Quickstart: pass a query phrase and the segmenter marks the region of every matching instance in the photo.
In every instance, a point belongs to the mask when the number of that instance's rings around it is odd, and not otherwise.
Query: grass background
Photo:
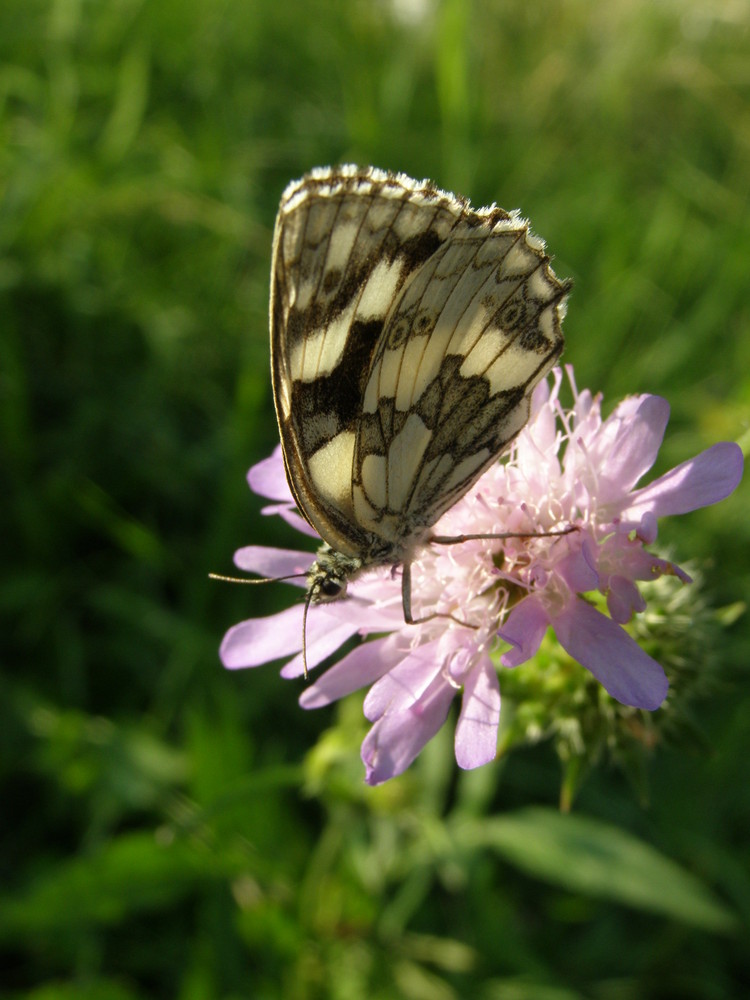
[[[673,413],[657,472],[720,440],[747,438],[750,415],[750,225],[750,6],[746,0],[549,0],[322,0],[221,0],[5,0],[0,10],[0,529],[2,556],[0,996],[97,1000],[275,998],[544,1000],[738,997],[750,977],[750,709],[746,620],[725,631],[713,653],[723,666],[723,684],[693,708],[697,736],[680,749],[658,748],[648,767],[649,801],[640,800],[618,771],[603,766],[585,783],[572,818],[556,813],[560,766],[544,741],[476,773],[457,775],[446,732],[406,775],[375,791],[361,784],[361,699],[307,714],[273,667],[229,675],[218,665],[217,644],[230,623],[282,607],[289,595],[280,586],[248,590],[208,583],[207,570],[227,571],[233,549],[251,542],[291,543],[290,532],[263,521],[243,475],[277,441],[268,378],[267,303],[272,224],[282,187],[313,165],[350,161],[401,170],[486,202],[521,208],[556,255],[556,272],[576,280],[565,330],[579,385],[603,390],[610,405],[629,391],[667,396]],[[749,593],[747,484],[727,502],[662,528],[680,559],[697,559],[717,607]]]

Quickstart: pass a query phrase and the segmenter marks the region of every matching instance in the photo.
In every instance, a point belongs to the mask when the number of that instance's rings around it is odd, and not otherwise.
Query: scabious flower
[[[306,654],[310,668],[324,662],[352,637],[376,636],[355,646],[301,693],[301,706],[319,708],[369,685],[363,709],[372,726],[361,748],[368,784],[378,784],[404,771],[444,723],[456,693],[463,693],[455,734],[455,757],[461,768],[474,768],[495,758],[500,710],[500,686],[492,654],[501,650],[500,665],[512,668],[535,656],[550,625],[564,650],[590,671],[612,697],[626,705],[653,711],[663,703],[669,686],[664,671],[622,627],[646,606],[636,583],[671,574],[687,584],[691,579],[675,564],[649,552],[660,516],[683,513],[723,500],[736,488],[742,474],[742,454],[736,443],[718,443],[642,488],[635,488],[656,459],[669,416],[668,402],[651,394],[627,398],[603,421],[600,396],[577,390],[571,368],[566,369],[575,401],[567,411],[558,400],[564,373],[558,369],[534,391],[531,419],[514,443],[507,459],[492,466],[466,495],[432,528],[431,536],[514,534],[504,538],[475,538],[456,544],[427,543],[416,548],[412,565],[412,609],[415,618],[438,614],[419,624],[404,623],[400,568],[376,567],[353,579],[342,601],[312,606],[307,619]],[[289,656],[281,675],[294,678],[303,672],[302,602],[278,614],[244,622],[229,630],[220,649],[227,668],[248,667]],[[263,513],[279,515],[304,534],[317,537],[294,508],[278,450],[250,470],[248,478],[252,490],[275,501]],[[238,568],[270,578],[308,571],[311,553],[249,546],[234,554]],[[607,616],[594,606],[597,595],[606,600]]]

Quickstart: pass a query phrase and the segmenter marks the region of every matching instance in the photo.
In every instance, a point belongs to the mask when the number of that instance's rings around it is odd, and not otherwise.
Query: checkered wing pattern
[[[563,345],[561,323],[568,286],[555,277],[541,241],[532,236],[523,220],[496,207],[473,211],[467,202],[425,183],[369,168],[345,167],[317,170],[289,186],[283,196],[275,228],[271,302],[271,335],[274,396],[289,481],[300,510],[332,549],[367,563],[401,561],[417,537],[466,492],[528,420],[531,391],[560,355]]]

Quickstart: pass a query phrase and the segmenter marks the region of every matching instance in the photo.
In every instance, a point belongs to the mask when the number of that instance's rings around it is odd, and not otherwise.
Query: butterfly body
[[[561,325],[568,285],[556,279],[542,245],[518,216],[494,207],[474,211],[467,201],[401,175],[349,166],[316,170],[286,187],[276,221],[271,282],[271,353],[273,388],[287,476],[299,510],[325,541],[308,575],[308,600],[314,603],[341,596],[348,580],[369,566],[403,563],[406,572],[413,551],[439,517],[463,495],[512,440],[528,419],[532,389],[556,361],[563,348]]]

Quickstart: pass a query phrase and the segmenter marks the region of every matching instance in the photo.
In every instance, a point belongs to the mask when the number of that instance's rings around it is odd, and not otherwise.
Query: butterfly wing
[[[332,548],[354,557],[392,550],[395,562],[412,532],[431,524],[467,490],[527,421],[531,390],[559,356],[563,344],[560,323],[567,286],[556,280],[540,242],[532,239],[524,222],[496,207],[474,212],[466,201],[400,175],[345,167],[317,170],[289,186],[283,195],[275,227],[271,291],[271,346],[274,395],[288,479],[300,511]]]
[[[358,523],[375,533],[405,539],[434,522],[457,501],[512,440],[528,419],[531,392],[564,348],[561,324],[568,285],[555,278],[541,242],[530,235],[525,222],[498,210],[464,211],[461,219],[422,267],[409,276],[386,318],[384,330],[373,357],[365,389],[353,471],[353,505]]]
[[[315,170],[284,191],[275,227],[271,285],[271,344],[273,389],[288,479],[299,508],[318,533],[336,550],[352,555],[363,555],[374,541],[370,526],[360,523],[353,505],[352,470],[365,390],[388,314],[393,312],[404,284],[443,245],[463,214],[463,203],[434,189],[431,185],[373,169],[342,168]],[[382,539],[383,530],[373,532]]]

